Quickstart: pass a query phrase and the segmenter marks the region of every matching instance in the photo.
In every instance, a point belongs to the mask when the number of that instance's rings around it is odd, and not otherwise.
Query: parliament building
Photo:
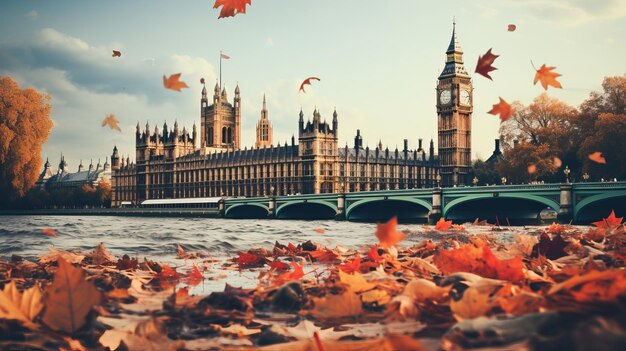
[[[435,152],[433,139],[425,149],[420,138],[416,149],[410,149],[408,139],[404,139],[403,149],[390,150],[379,143],[375,148],[363,147],[363,139],[358,129],[352,146],[339,147],[339,116],[336,110],[332,112],[332,123],[327,123],[319,110],[315,109],[307,120],[302,109],[298,116],[298,133],[283,145],[272,141],[272,128],[264,96],[259,120],[256,127],[256,141],[253,148],[241,147],[241,98],[239,85],[235,88],[232,103],[228,99],[226,89],[216,83],[211,102],[205,85],[202,90],[200,102],[200,129],[194,124],[190,131],[175,124],[171,128],[165,123],[160,131],[157,125],[153,130],[147,123],[144,130],[137,125],[135,137],[136,145],[135,162],[121,158],[116,146],[111,157],[112,171],[112,207],[128,204],[138,205],[149,199],[174,199],[212,197],[250,197],[297,194],[369,191],[462,185],[469,185],[471,166],[471,125],[473,89],[470,77],[463,65],[463,54],[454,29],[446,55],[445,67],[439,77],[436,89],[436,100],[438,124],[438,153]]]

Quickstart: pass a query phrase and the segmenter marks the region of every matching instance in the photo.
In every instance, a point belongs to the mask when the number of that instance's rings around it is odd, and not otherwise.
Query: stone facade
[[[84,185],[93,186],[97,186],[100,181],[111,182],[111,166],[108,161],[108,156],[103,165],[99,161],[95,167],[92,161],[86,170],[81,161],[76,172],[70,172],[68,165],[62,155],[60,161],[57,171],[54,172],[48,158],[45,163],[44,168],[35,185],[39,188],[48,190],[64,188],[79,188]]]
[[[363,147],[363,140],[359,130],[352,146],[340,147],[338,143],[338,113],[333,111],[331,124],[324,121],[319,110],[315,109],[311,118],[305,122],[303,110],[299,113],[297,141],[295,136],[286,145],[272,145],[272,130],[264,96],[254,149],[240,148],[241,96],[237,85],[232,105],[227,99],[226,90],[215,84],[212,106],[208,104],[206,86],[202,91],[200,140],[194,124],[191,135],[183,128],[181,133],[176,122],[171,132],[164,124],[162,133],[156,127],[153,133],[147,124],[143,132],[137,125],[136,138],[136,163],[120,160],[116,147],[112,156],[112,206],[120,206],[123,200],[138,204],[148,199],[231,196],[229,197],[249,197],[296,194],[367,191],[431,187],[438,186],[437,176],[441,168],[444,185],[466,184],[471,164],[471,80],[462,66],[462,53],[454,32],[447,54],[446,67],[439,79],[437,101],[439,141],[439,155],[445,156],[445,161],[436,155],[432,139],[428,150],[423,150],[421,138],[416,149],[410,149],[406,138],[402,150],[384,148],[380,141],[376,148]],[[469,99],[464,95],[463,91],[469,92]]]

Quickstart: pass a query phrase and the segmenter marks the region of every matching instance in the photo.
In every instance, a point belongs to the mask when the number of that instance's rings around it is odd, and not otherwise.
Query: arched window
[[[208,144],[210,145],[214,144],[214,134],[213,127],[209,127],[208,130]]]
[[[228,128],[224,127],[222,129],[222,144],[228,143],[227,142],[227,129]]]
[[[227,132],[227,137],[228,143],[233,143],[232,128],[230,127],[228,127]]]

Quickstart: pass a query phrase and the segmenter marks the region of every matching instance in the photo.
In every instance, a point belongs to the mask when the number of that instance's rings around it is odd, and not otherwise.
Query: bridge
[[[559,222],[583,224],[606,217],[613,209],[619,217],[626,215],[626,182],[589,182],[583,183],[543,184],[531,185],[504,185],[375,191],[332,194],[315,194],[226,199],[220,202],[220,216],[227,218],[328,219],[359,221],[381,221],[396,216],[403,222],[436,222],[440,217],[457,222],[472,221],[477,218],[514,224],[530,224],[537,223],[541,212],[547,209],[556,211]]]

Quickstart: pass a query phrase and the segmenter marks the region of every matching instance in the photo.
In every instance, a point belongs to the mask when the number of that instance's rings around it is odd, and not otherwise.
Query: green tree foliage
[[[473,170],[473,174],[478,180],[478,185],[499,184],[501,177],[498,172],[496,167],[500,160],[494,164],[490,164],[479,159],[472,164]]]
[[[96,186],[84,185],[78,188],[53,188],[49,190],[35,188],[28,191],[24,197],[17,201],[15,207],[22,209],[40,209],[63,208],[91,208],[110,207],[111,201],[111,186],[109,182],[101,181]]]
[[[51,108],[48,95],[42,94],[33,89],[20,89],[17,83],[9,77],[0,77],[0,207],[6,206],[15,199],[23,196],[34,185],[41,170],[42,161],[41,156],[42,145],[48,138],[53,123],[50,117]]]

